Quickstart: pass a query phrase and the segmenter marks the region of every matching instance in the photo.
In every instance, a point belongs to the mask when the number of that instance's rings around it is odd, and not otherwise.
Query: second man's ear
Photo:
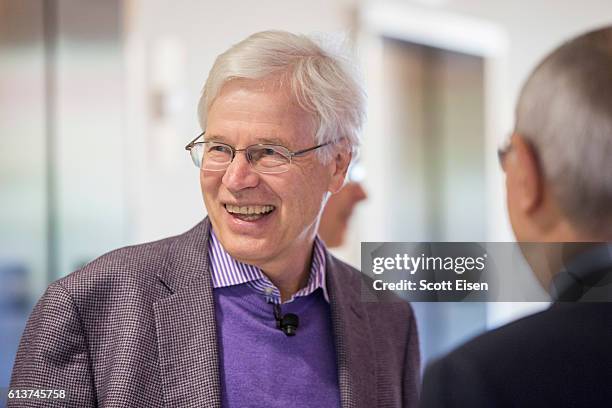
[[[508,163],[511,167],[515,178],[514,183],[518,193],[516,197],[520,209],[526,213],[530,213],[536,210],[542,202],[544,183],[543,174],[539,165],[538,159],[535,151],[529,142],[522,135],[516,134],[512,136],[512,154]]]

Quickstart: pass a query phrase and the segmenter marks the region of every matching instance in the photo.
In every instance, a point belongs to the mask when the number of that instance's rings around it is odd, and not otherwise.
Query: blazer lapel
[[[375,352],[367,314],[360,297],[361,287],[361,279],[327,253],[326,281],[329,294],[332,323],[336,348],[341,405],[343,408],[372,407],[377,405]]]
[[[221,407],[221,399],[217,335],[213,292],[208,261],[208,239],[210,231],[210,222],[206,219],[190,231],[178,237],[169,248],[167,267],[157,276],[172,293],[154,304],[160,368],[165,405],[172,407]]]

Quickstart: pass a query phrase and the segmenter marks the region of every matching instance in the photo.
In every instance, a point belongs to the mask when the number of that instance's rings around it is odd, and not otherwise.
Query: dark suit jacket
[[[583,407],[612,407],[612,296],[606,303],[555,303],[547,310],[519,320],[473,340],[428,367],[424,378],[421,408],[462,407]],[[602,259],[593,261],[592,256],[590,261],[583,258],[582,268],[571,271],[573,276],[579,276],[580,280],[589,274],[584,267],[591,268],[596,264],[602,265]],[[584,288],[573,285],[575,290],[563,291],[567,293],[582,293]],[[610,271],[611,261],[604,259]]]
[[[66,277],[51,284],[32,312],[20,344],[12,376],[11,389],[65,389],[68,394],[65,406],[144,407],[217,407],[221,404],[215,309],[207,252],[210,223],[207,219],[182,235],[151,243],[123,248],[105,255]],[[379,296],[362,284],[363,274],[329,255],[327,262],[327,282],[336,352],[342,407],[407,407],[415,405],[419,380],[419,354],[415,321],[410,306],[404,302],[362,302],[364,298]],[[8,406],[33,406],[36,400],[12,400]]]

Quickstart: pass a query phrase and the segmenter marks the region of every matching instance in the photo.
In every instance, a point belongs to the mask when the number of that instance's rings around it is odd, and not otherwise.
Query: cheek
[[[218,194],[218,191],[221,184],[219,177],[209,176],[203,176],[203,174],[200,178],[200,184],[203,197],[206,203],[211,202],[215,199]]]
[[[275,188],[281,198],[283,204],[285,216],[291,218],[293,224],[309,224],[318,216],[322,206],[322,200],[324,192],[318,184],[312,183],[312,180],[288,180],[283,189],[279,190]],[[295,220],[301,220],[301,222],[296,223]]]

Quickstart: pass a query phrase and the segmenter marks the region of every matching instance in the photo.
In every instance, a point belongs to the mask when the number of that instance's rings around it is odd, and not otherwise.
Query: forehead
[[[314,140],[314,128],[313,117],[302,109],[295,101],[292,96],[288,85],[284,86],[277,81],[232,80],[224,85],[208,111],[206,137],[236,143],[274,143],[299,146],[306,145]]]

